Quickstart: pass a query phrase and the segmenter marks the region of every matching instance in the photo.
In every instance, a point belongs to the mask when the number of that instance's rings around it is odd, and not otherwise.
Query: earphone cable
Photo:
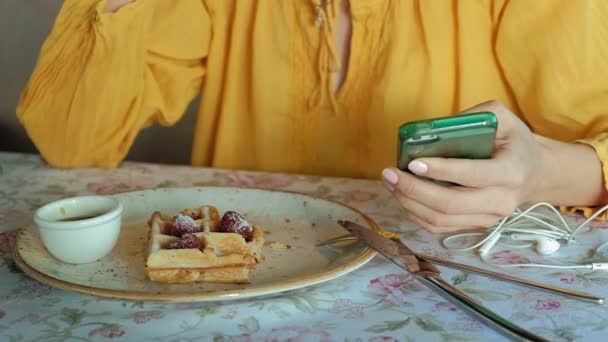
[[[532,244],[513,245],[498,241],[505,232],[507,237],[511,233],[522,233],[545,236],[552,239],[559,240],[565,240],[568,244],[575,241],[574,236],[581,231],[582,228],[587,226],[590,222],[608,209],[608,205],[601,208],[583,222],[573,229],[569,226],[564,217],[554,206],[546,202],[539,202],[530,207],[525,210],[517,209],[510,215],[503,218],[491,229],[489,233],[470,233],[458,234],[446,237],[441,241],[445,249],[462,252],[469,251],[480,247],[480,255],[483,262],[489,265],[499,267],[533,267],[567,269],[579,269],[608,270],[608,263],[595,263],[579,265],[549,265],[532,263],[503,265],[491,263],[484,257],[495,243],[512,248],[524,248],[534,246]],[[451,247],[446,242],[458,238],[483,235],[487,235],[479,241],[469,246],[461,248]],[[558,218],[556,219],[541,213],[534,213],[533,211],[540,207],[546,207]],[[608,243],[608,240],[597,248],[596,252]],[[539,225],[543,227],[539,229]]]
[[[608,204],[597,211],[586,220],[578,226],[576,227],[567,241],[567,242],[571,242],[570,241],[577,232],[598,216],[607,210],[608,210]]]

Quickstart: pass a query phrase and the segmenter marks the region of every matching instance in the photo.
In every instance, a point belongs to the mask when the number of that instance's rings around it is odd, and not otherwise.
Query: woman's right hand
[[[106,6],[104,12],[107,13],[113,13],[124,6],[132,2],[134,0],[107,0]]]

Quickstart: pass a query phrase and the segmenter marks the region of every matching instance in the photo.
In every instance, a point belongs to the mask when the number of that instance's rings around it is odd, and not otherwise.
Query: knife
[[[476,300],[446,281],[441,277],[440,272],[431,262],[418,256],[404,244],[384,237],[369,229],[350,221],[340,220],[338,224],[397,265],[414,276],[419,280],[434,289],[446,299],[473,314],[485,323],[494,328],[508,337],[523,341],[550,341],[519,326],[495,313]]]
[[[603,304],[605,300],[604,297],[570,289],[555,286],[517,277],[510,275],[472,266],[467,264],[458,263],[454,261],[420,253],[415,253],[418,257],[437,264],[451,268],[455,268],[485,276],[521,285],[528,286],[541,290],[548,291],[558,294],[572,297],[579,300],[583,300],[593,302],[597,304]],[[342,235],[317,243],[316,246],[321,247],[345,241],[357,240],[359,239],[350,233]]]

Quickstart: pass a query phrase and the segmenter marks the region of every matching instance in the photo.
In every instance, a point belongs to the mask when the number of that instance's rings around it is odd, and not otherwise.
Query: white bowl
[[[35,211],[34,220],[39,229],[42,241],[49,252],[58,259],[66,263],[79,264],[94,262],[106,256],[112,249],[116,243],[120,232],[123,207],[119,201],[111,197],[97,196],[79,196],[65,199],[49,203]]]

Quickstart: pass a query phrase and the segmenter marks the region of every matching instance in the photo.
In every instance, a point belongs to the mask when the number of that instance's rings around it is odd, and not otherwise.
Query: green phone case
[[[498,123],[495,115],[490,112],[481,112],[477,113],[451,116],[411,122],[403,124],[399,129],[398,140],[398,168],[405,171],[410,161],[422,157],[434,157],[480,159],[486,159],[491,158],[495,145],[495,140]]]

